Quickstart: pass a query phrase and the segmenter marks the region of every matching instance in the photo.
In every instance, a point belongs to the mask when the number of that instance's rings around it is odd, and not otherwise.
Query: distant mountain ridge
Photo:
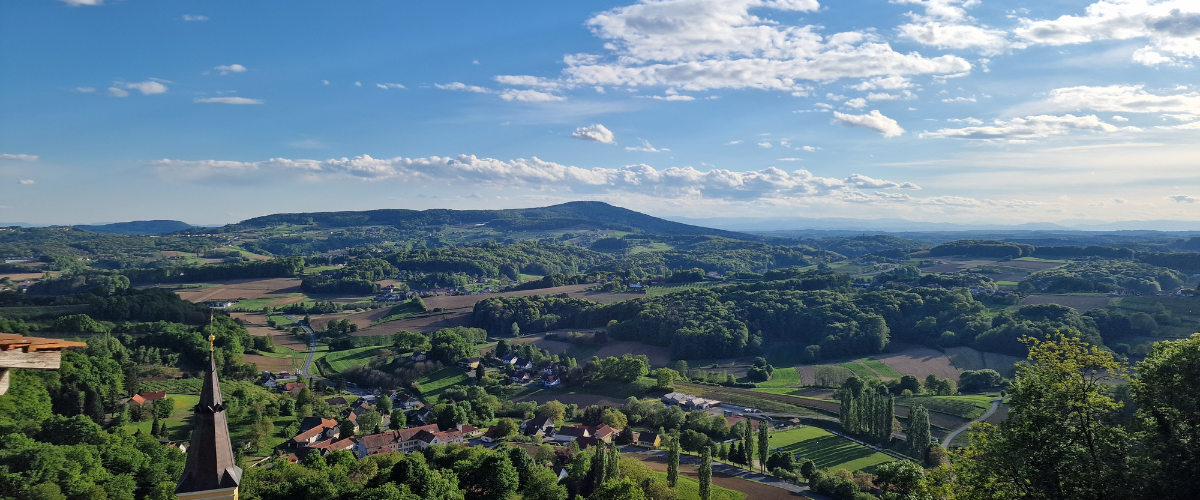
[[[504,230],[547,230],[575,228],[580,226],[597,229],[608,229],[664,235],[695,235],[718,236],[742,240],[756,240],[760,237],[738,232],[704,227],[667,220],[602,202],[590,201],[575,201],[552,206],[522,209],[474,210],[430,209],[426,210],[388,209],[361,211],[299,213],[275,214],[248,219],[230,227],[262,227],[283,224],[305,225],[315,223],[325,227],[343,227],[377,225],[393,226],[399,229],[419,230],[435,226],[476,224]]]
[[[938,222],[925,222],[894,218],[875,219],[823,218],[727,217],[707,218],[667,217],[667,219],[683,223],[723,229],[733,228],[758,234],[769,234],[773,232],[814,230],[902,232],[919,231],[1038,231],[1045,230],[1068,231],[1200,231],[1200,221],[1161,220],[1139,221],[1118,221],[1110,222],[1080,219],[1051,222],[1033,222],[1018,224]]]
[[[115,234],[134,235],[154,235],[171,233],[192,228],[192,225],[177,220],[148,220],[146,221],[135,221],[96,225],[74,225],[75,228],[94,232]]]

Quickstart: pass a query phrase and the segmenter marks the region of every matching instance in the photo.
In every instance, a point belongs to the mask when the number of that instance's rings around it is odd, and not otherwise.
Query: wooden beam
[[[8,368],[37,369],[55,370],[59,368],[61,364],[61,351],[46,351],[26,352],[19,350],[13,350],[9,351],[0,351],[0,369]]]

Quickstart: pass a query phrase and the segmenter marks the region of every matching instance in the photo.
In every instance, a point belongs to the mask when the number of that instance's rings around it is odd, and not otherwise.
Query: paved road
[[[951,432],[942,442],[944,447],[948,447],[958,435],[967,430],[971,424],[985,420],[994,414],[997,410],[1003,398],[998,398],[992,401],[991,408],[978,418]]]
[[[779,488],[817,500],[828,500],[824,496],[810,491],[807,485],[789,482],[775,477],[719,462],[714,460],[711,465],[713,471]],[[622,453],[636,453],[658,457],[666,460],[669,455],[667,451],[659,450],[648,450],[643,448],[631,446],[626,446],[621,448]],[[685,464],[699,465],[701,461],[700,457],[687,454],[681,454],[680,463]]]
[[[315,356],[317,344],[317,338],[314,332],[307,323],[303,322],[302,319],[290,315],[286,315],[286,317],[296,322],[309,336],[309,351],[305,362],[299,371],[300,375],[305,378],[312,378],[320,380],[325,383],[330,382],[311,374],[311,368]]]

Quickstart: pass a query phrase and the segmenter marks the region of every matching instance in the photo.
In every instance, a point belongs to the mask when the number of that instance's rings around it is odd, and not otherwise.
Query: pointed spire
[[[215,361],[214,336],[210,336],[208,340],[210,344],[210,356],[198,404],[194,408],[194,425],[185,468],[176,490],[176,494],[235,488],[240,484],[243,470],[236,465],[229,436],[225,412],[226,408],[221,394]]]

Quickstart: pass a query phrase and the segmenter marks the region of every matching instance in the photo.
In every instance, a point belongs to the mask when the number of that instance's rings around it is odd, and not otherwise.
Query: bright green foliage
[[[1144,440],[1157,466],[1149,471],[1149,488],[1157,498],[1182,498],[1190,492],[1200,491],[1200,444],[1200,334],[1193,334],[1189,339],[1157,343],[1145,360],[1137,365],[1137,375],[1134,380],[1134,398],[1140,404],[1139,415],[1148,426]]]
[[[1095,499],[1121,497],[1118,491],[1133,488],[1127,461],[1130,437],[1126,430],[1114,424],[1113,418],[1123,405],[1109,396],[1108,384],[1125,378],[1125,367],[1114,360],[1111,353],[1086,344],[1075,337],[1060,335],[1046,340],[1028,339],[1031,364],[1020,367],[1016,378],[1009,390],[1011,405],[1008,419],[998,427],[979,423],[968,447],[959,453],[955,466],[960,483],[967,486],[966,498],[1042,498]]]

